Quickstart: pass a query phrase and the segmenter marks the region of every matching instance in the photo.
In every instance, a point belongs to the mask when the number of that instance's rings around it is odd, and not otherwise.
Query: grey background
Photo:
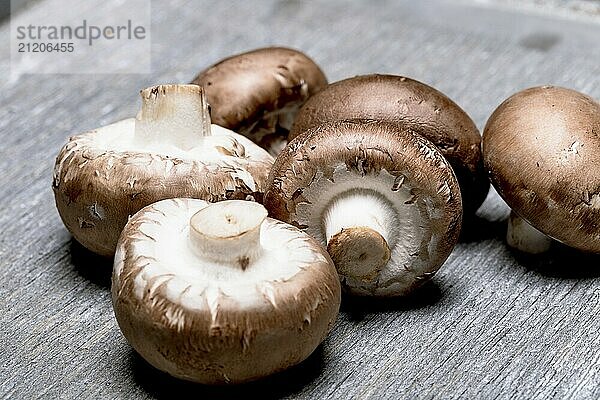
[[[71,240],[56,212],[50,186],[54,157],[69,135],[136,114],[139,89],[160,82],[187,82],[201,69],[230,54],[274,43],[302,49],[322,66],[331,82],[357,74],[377,72],[407,75],[433,85],[458,102],[482,128],[489,114],[506,96],[526,87],[549,83],[571,87],[600,99],[600,24],[594,12],[573,10],[565,3],[509,8],[511,1],[371,1],[367,2],[321,1],[153,1],[151,75],[70,75],[10,74],[8,19],[0,25],[0,278],[0,397],[10,398],[172,398],[175,393],[202,398],[248,396],[304,398],[600,398],[600,322],[600,259],[556,246],[548,256],[526,258],[510,251],[503,242],[507,208],[494,192],[489,194],[476,226],[469,230],[434,280],[409,299],[390,300],[345,299],[335,329],[321,347],[303,364],[264,381],[234,388],[209,388],[180,382],[152,369],[132,351],[118,330],[112,311],[109,293],[110,261],[93,256]],[[60,12],[55,3],[45,0],[24,8],[20,12]],[[110,12],[111,1],[86,1],[86,12]],[[119,62],[135,64],[137,51],[133,48]]]
[[[13,13],[20,11],[23,7],[34,2],[39,0],[0,0],[0,20],[8,17]]]

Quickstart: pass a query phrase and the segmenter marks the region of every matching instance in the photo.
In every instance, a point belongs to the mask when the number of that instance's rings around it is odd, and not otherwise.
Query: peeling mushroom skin
[[[327,79],[317,64],[301,52],[292,49],[277,47],[270,47],[251,51],[227,58],[201,72],[192,82],[205,88],[208,101],[211,107],[211,116],[215,123],[247,136],[275,156],[281,151],[287,142],[288,131],[299,108],[309,97],[326,87]]]
[[[330,84],[327,88],[309,99],[298,113],[290,133],[290,140],[306,130],[325,122],[337,120],[365,119],[397,124],[407,127],[421,135],[436,145],[452,166],[461,188],[465,217],[469,217],[475,213],[485,199],[489,188],[489,183],[483,168],[481,149],[481,137],[476,126],[469,116],[452,100],[434,88],[415,80],[401,76],[372,74],[372,75],[358,76]]]
[[[244,137],[221,127],[211,124],[198,85],[162,85],[142,91],[143,103],[142,111],[137,119],[131,118],[88,132],[70,138],[68,142],[59,152],[54,169],[53,186],[57,208],[65,225],[77,241],[90,250],[101,255],[112,256],[120,233],[130,216],[145,206],[163,199],[183,196],[203,199],[212,202],[229,199],[251,199],[261,202],[272,160],[268,153]]]
[[[115,257],[112,281],[112,298],[116,318],[124,335],[137,352],[153,366],[178,378],[205,384],[239,383],[258,379],[292,366],[306,359],[324,339],[334,324],[340,305],[340,286],[336,271],[327,253],[316,241],[292,226],[266,217],[267,212],[261,204],[244,201],[226,201],[212,204],[192,199],[169,199],[148,206],[133,216],[123,231]]]
[[[496,109],[487,122],[483,136],[484,161],[492,183],[500,195],[518,216],[544,234],[569,246],[587,252],[600,253],[600,174],[597,169],[600,164],[600,104],[590,97],[569,89],[551,86],[530,88],[515,94],[507,99]]]
[[[438,149],[425,139],[405,128],[380,122],[338,121],[323,124],[306,132],[292,140],[276,160],[270,174],[264,203],[271,216],[301,228],[327,247],[339,273],[343,289],[350,293],[359,295],[396,296],[408,294],[434,274],[448,257],[457,240],[461,225],[462,209],[460,190],[452,169]]]

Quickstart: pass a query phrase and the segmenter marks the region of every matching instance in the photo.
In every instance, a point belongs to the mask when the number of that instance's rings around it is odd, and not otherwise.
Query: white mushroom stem
[[[168,143],[184,150],[188,150],[198,145],[201,139],[211,135],[211,120],[203,89],[196,85],[159,85],[144,89],[140,92],[142,99],[142,108],[136,119],[135,128],[135,137],[138,142],[145,143]]]
[[[391,203],[382,196],[373,191],[356,189],[345,192],[333,199],[325,209],[323,222],[328,250],[340,273],[366,281],[372,280],[387,263],[391,255],[392,242],[395,237],[396,212]]]
[[[521,251],[532,254],[539,254],[548,251],[551,245],[552,239],[538,230],[516,214],[512,210],[508,221],[507,236],[507,241],[508,245]]]
[[[232,200],[212,204],[194,214],[190,220],[190,245],[197,256],[205,260],[244,270],[253,264],[261,255],[260,228],[267,215],[267,210],[260,204],[246,201]]]

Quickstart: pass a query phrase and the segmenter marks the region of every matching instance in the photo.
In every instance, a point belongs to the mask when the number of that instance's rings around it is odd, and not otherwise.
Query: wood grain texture
[[[268,398],[551,398],[600,399],[600,259],[557,247],[550,255],[531,260],[508,251],[503,241],[507,208],[493,192],[480,211],[481,218],[470,229],[436,277],[412,298],[388,301],[345,298],[336,327],[324,344],[304,364],[264,381],[234,388],[208,388],[177,381],[154,370],[136,355],[123,338],[114,320],[109,292],[111,262],[92,255],[73,242],[57,215],[50,186],[54,157],[69,135],[133,115],[138,108],[138,90],[155,83],[189,81],[197,72],[225,56],[260,46],[276,44],[300,48],[317,61],[332,81],[358,74],[377,72],[403,74],[436,86],[460,104],[482,128],[488,115],[507,95],[529,86],[550,83],[571,87],[600,99],[600,24],[556,17],[529,15],[473,6],[467,2],[437,1],[420,2],[385,0],[369,2],[317,1],[176,1],[152,3],[152,74],[144,75],[30,75],[9,74],[8,21],[0,25],[0,204],[0,397],[6,398],[172,398],[175,392],[205,398],[256,395]],[[21,11],[53,13],[60,9],[58,0],[44,0]],[[111,1],[89,0],[85,8],[109,14]],[[136,63],[135,51],[118,55],[123,63]]]

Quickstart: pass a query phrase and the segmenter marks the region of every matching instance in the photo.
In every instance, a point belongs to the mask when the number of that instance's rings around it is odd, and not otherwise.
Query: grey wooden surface
[[[509,94],[529,86],[550,83],[571,87],[600,98],[600,25],[593,16],[565,18],[563,13],[532,13],[493,7],[493,2],[376,0],[368,2],[320,1],[153,1],[151,75],[47,75],[9,74],[7,20],[0,27],[0,273],[0,396],[4,398],[173,398],[174,394],[204,398],[248,396],[302,398],[600,398],[600,259],[557,247],[546,257],[524,258],[508,250],[502,240],[507,207],[492,192],[480,212],[481,219],[468,232],[434,280],[410,299],[375,301],[345,298],[336,327],[316,353],[300,366],[266,380],[240,387],[208,388],[178,381],[152,369],[134,353],[121,335],[112,312],[109,293],[110,262],[93,256],[71,241],[56,212],[50,186],[54,157],[69,135],[135,114],[139,89],[158,82],[187,82],[202,68],[227,55],[268,44],[288,45],[305,51],[323,67],[331,82],[357,74],[377,72],[403,74],[432,84],[460,103],[482,129],[488,114]],[[57,12],[55,1],[44,0],[21,12]],[[136,53],[124,53],[120,62],[136,64]],[[98,8],[96,12],[110,12],[110,1]]]

